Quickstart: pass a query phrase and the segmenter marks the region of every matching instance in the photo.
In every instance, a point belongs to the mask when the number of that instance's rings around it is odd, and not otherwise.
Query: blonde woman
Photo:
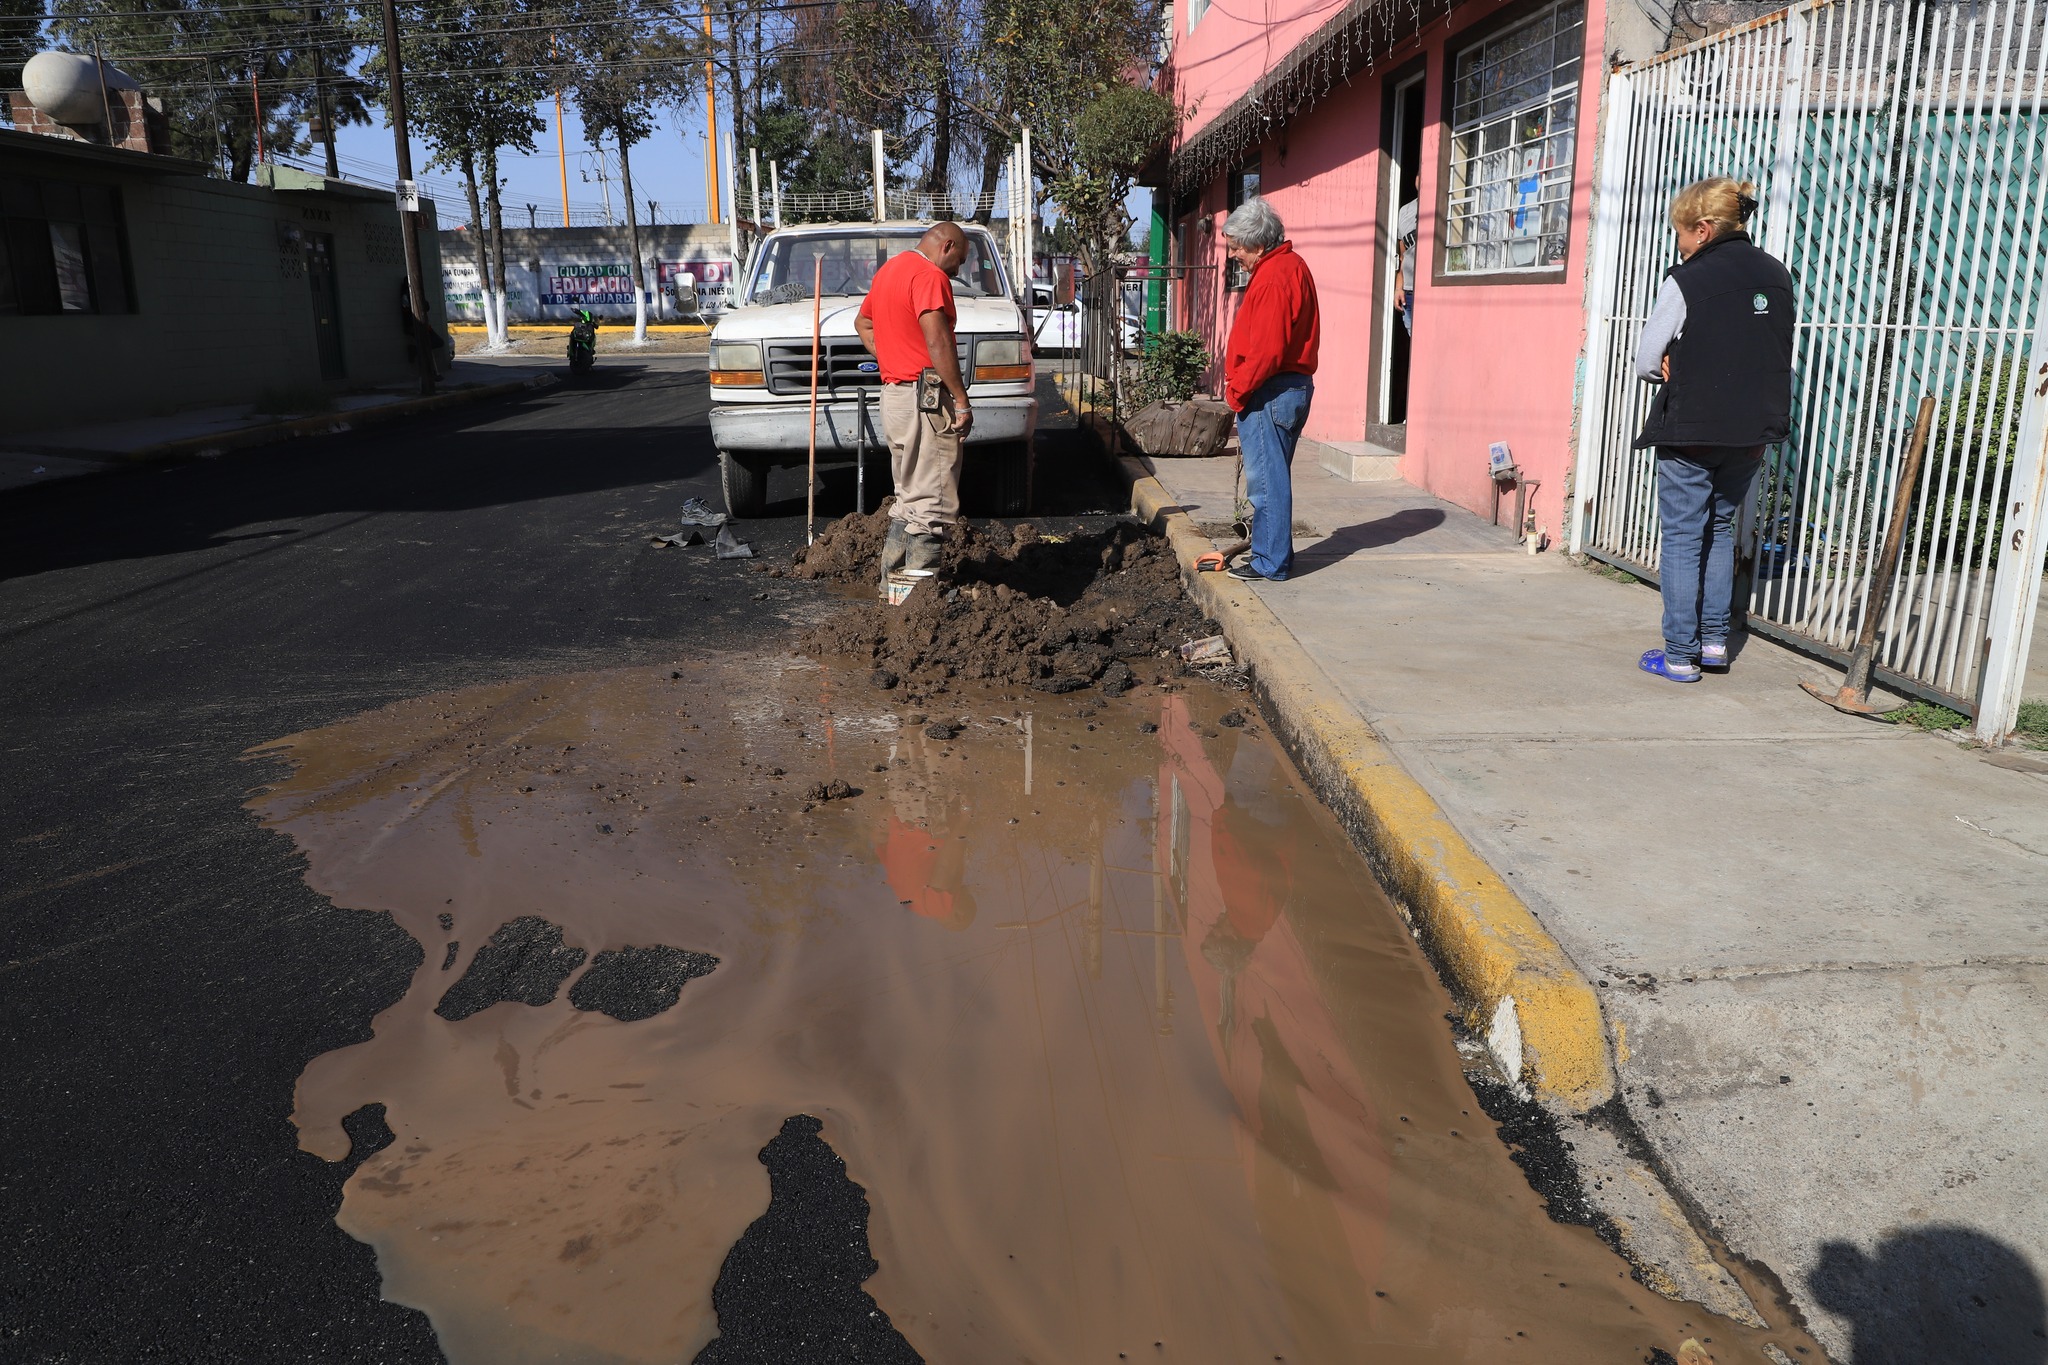
[[[1702,669],[1726,669],[1733,606],[1735,524],[1752,491],[1764,448],[1789,436],[1794,310],[1793,283],[1785,266],[1753,243],[1745,227],[1757,207],[1755,185],[1719,176],[1689,185],[1674,198],[1670,213],[1682,261],[1667,273],[1636,353],[1638,377],[1662,386],[1634,448],[1656,450],[1661,537],[1660,564],[1664,646],[1641,655],[1641,670],[1680,683],[1699,682]]]

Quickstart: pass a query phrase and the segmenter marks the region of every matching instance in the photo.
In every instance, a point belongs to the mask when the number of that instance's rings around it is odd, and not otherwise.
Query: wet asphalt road
[[[366,1037],[371,1017],[402,994],[421,949],[385,918],[331,907],[306,887],[287,839],[259,828],[241,802],[266,771],[240,757],[248,747],[399,699],[488,680],[747,646],[824,606],[825,591],[712,560],[707,549],[650,550],[688,495],[719,505],[701,358],[606,362],[592,381],[383,429],[0,493],[0,849],[0,1063],[7,1078],[0,1188],[0,1361],[436,1361],[442,1358],[423,1315],[382,1301],[371,1251],[334,1227],[341,1186],[382,1125],[356,1123],[357,1152],[338,1166],[298,1152],[289,1116],[294,1082],[309,1058]],[[792,471],[769,520],[741,528],[763,555],[786,556],[802,538],[802,479]],[[828,489],[820,513],[847,510],[850,478]]]

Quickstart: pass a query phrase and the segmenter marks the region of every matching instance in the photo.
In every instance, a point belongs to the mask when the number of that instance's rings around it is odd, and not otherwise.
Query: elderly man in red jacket
[[[1223,232],[1230,257],[1250,271],[1250,279],[1229,335],[1225,358],[1225,398],[1237,418],[1248,499],[1253,509],[1250,559],[1229,569],[1231,576],[1249,582],[1285,581],[1293,567],[1291,463],[1310,408],[1319,346],[1319,316],[1314,279],[1285,236],[1283,223],[1262,198],[1253,197],[1228,215]]]

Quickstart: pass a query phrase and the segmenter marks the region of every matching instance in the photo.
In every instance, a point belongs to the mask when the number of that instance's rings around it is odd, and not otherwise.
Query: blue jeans
[[[1761,460],[1762,447],[1660,447],[1657,451],[1658,502],[1661,525],[1660,584],[1663,606],[1662,628],[1666,657],[1671,663],[1697,664],[1703,643],[1726,643],[1730,630],[1734,590],[1735,524],[1750,495]]]
[[[1251,566],[1266,578],[1285,580],[1293,565],[1291,463],[1310,408],[1313,386],[1310,376],[1286,372],[1270,379],[1247,397],[1244,410],[1237,419],[1247,493],[1253,512],[1251,531]]]

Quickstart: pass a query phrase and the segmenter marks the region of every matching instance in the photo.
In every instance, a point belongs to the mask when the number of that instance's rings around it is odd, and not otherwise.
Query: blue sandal
[[[1640,670],[1680,683],[1697,683],[1702,675],[1698,665],[1674,664],[1667,660],[1664,649],[1654,649],[1644,653],[1639,660]]]

